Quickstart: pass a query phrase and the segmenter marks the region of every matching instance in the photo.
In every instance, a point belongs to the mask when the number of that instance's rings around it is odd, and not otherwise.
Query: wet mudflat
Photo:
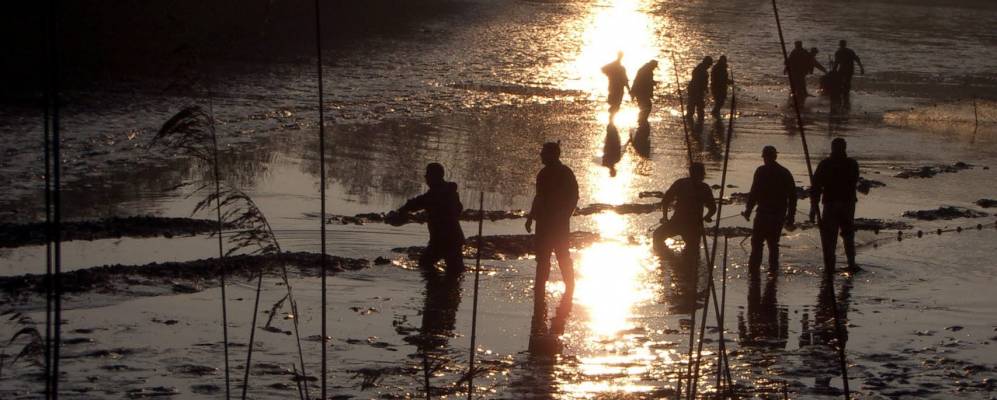
[[[807,186],[806,169],[787,96],[767,4],[730,3],[711,13],[700,3],[659,5],[634,1],[553,4],[520,2],[511,6],[475,1],[476,16],[443,16],[414,38],[377,38],[329,65],[330,157],[329,252],[336,256],[367,261],[330,278],[330,380],[334,395],[359,398],[424,398],[426,371],[433,396],[462,396],[469,348],[471,275],[449,294],[428,290],[408,249],[425,245],[425,224],[382,224],[383,215],[422,190],[422,167],[429,161],[441,161],[460,188],[466,209],[476,208],[477,192],[485,191],[486,232],[493,255],[484,261],[477,357],[483,370],[475,379],[479,396],[490,398],[669,397],[688,364],[690,295],[705,287],[704,268],[692,280],[653,258],[647,236],[659,217],[640,192],[661,190],[684,173],[686,152],[669,53],[674,48],[683,80],[701,54],[726,52],[737,75],[739,104],[722,226],[730,234],[746,230],[737,193],[747,191],[763,145],[773,144],[801,187]],[[842,34],[862,53],[870,74],[857,78],[850,112],[830,115],[826,98],[809,98],[805,112],[811,151],[816,158],[827,154],[830,137],[845,136],[872,188],[859,199],[858,216],[877,223],[859,233],[861,273],[822,279],[816,230],[786,232],[781,271],[753,279],[746,272],[747,241],[732,237],[724,327],[735,383],[743,394],[833,399],[842,389],[830,335],[828,291],[834,291],[847,320],[850,387],[865,398],[991,398],[997,376],[997,304],[993,295],[994,213],[977,200],[994,198],[997,151],[993,124],[997,103],[981,99],[977,105],[985,124],[973,126],[971,104],[953,82],[971,81],[992,92],[994,77],[977,58],[993,53],[993,33],[973,23],[982,4],[944,9],[952,17],[926,27],[910,23],[938,6],[909,4],[893,10],[877,3],[860,10],[832,6],[833,25],[803,3],[786,3],[786,29],[828,51]],[[250,398],[296,397],[300,381],[315,396],[319,354],[319,282],[314,276],[319,227],[313,81],[306,64],[244,66],[221,76],[215,107],[222,125],[222,176],[255,199],[285,251],[311,255],[286,258],[299,312],[291,316],[279,272],[238,257],[228,288],[233,389],[241,390],[257,271],[266,269],[249,388]],[[96,277],[101,265],[134,264],[66,296],[64,392],[84,398],[218,398],[224,390],[219,295],[213,262],[215,241],[204,231],[196,236],[67,241],[67,264]],[[211,175],[204,165],[145,148],[154,131],[177,110],[201,99],[109,90],[68,94],[66,216],[81,221],[152,214],[186,219],[200,197],[176,186]],[[552,360],[526,355],[534,267],[518,211],[528,208],[541,142],[562,139],[565,161],[578,175],[584,207],[573,220],[573,230],[586,233],[574,251],[579,280],[562,356]],[[603,163],[605,128],[604,81],[598,70],[622,46],[630,72],[653,56],[662,61],[660,105],[651,116],[650,153],[624,147],[613,178]],[[18,135],[0,171],[11,189],[0,195],[6,220],[21,224],[37,222],[39,194],[29,136]],[[30,358],[10,362],[26,343],[23,336],[4,348],[0,398],[36,398],[43,384]],[[725,124],[707,119],[690,137],[694,156],[708,164],[708,184],[719,184]],[[3,276],[28,282],[44,270],[43,246],[3,248]],[[42,297],[22,293],[4,302],[21,314],[0,324],[2,336],[43,322]],[[716,321],[710,316],[699,393],[709,393],[715,382]],[[636,107],[627,103],[617,119],[623,144],[635,127]],[[38,131],[28,111],[6,110],[17,116],[3,131]],[[299,321],[307,371],[300,371],[291,320]],[[882,31],[855,31],[866,19],[889,14]],[[548,293],[556,299],[562,289],[556,272]],[[462,224],[469,237],[476,229],[471,212]],[[911,50],[924,56],[917,62],[906,58]],[[972,61],[949,64],[947,56]]]

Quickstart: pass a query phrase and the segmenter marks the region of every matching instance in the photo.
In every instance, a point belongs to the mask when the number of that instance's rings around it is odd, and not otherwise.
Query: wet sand
[[[800,186],[807,186],[806,168],[783,81],[768,3],[733,2],[707,14],[701,4],[519,2],[507,7],[484,1],[470,4],[476,15],[441,16],[416,38],[373,38],[327,65],[332,123],[328,128],[329,217],[387,212],[423,190],[422,167],[429,161],[442,161],[468,209],[476,208],[478,192],[485,192],[485,210],[514,212],[528,207],[541,142],[562,139],[565,163],[578,175],[584,205],[650,204],[638,194],[663,188],[684,174],[686,150],[669,53],[674,48],[684,76],[701,53],[727,52],[736,75],[739,110],[733,139],[722,226],[732,232],[748,227],[734,193],[746,192],[763,144],[775,145]],[[982,60],[995,52],[993,33],[978,23],[993,5],[972,2],[946,7],[914,2],[891,8],[886,2],[816,11],[810,4],[790,2],[782,9],[789,35],[820,44],[823,57],[845,35],[867,63],[868,75],[857,77],[849,113],[831,115],[826,98],[808,98],[804,116],[812,156],[826,155],[831,137],[846,137],[864,178],[884,183],[859,196],[857,217],[904,224],[858,232],[860,273],[823,281],[816,230],[802,228],[783,237],[783,267],[776,276],[751,280],[746,270],[748,242],[732,237],[724,325],[734,380],[743,393],[798,398],[837,398],[842,385],[830,340],[828,291],[835,291],[846,320],[850,387],[863,398],[991,398],[997,380],[997,298],[993,297],[994,212],[976,201],[995,198],[997,102],[981,98],[975,106],[984,123],[975,126],[969,95],[995,92],[994,76]],[[688,360],[689,289],[671,264],[654,261],[646,236],[660,215],[597,206],[573,218],[573,229],[599,237],[573,251],[579,277],[575,313],[567,328],[562,356],[552,360],[526,355],[534,264],[525,251],[483,263],[476,358],[488,369],[475,379],[480,398],[656,398],[669,396]],[[177,265],[168,279],[114,277],[109,290],[86,290],[66,295],[64,393],[86,398],[139,397],[156,394],[187,398],[218,398],[223,388],[219,291],[207,258],[215,256],[214,238],[203,236],[67,241],[66,268],[85,272],[99,265]],[[432,394],[461,396],[469,346],[472,275],[465,273],[457,293],[430,292],[408,253],[391,250],[426,245],[425,225],[328,222],[330,255],[373,261],[365,268],[336,272],[329,283],[331,393],[360,398],[423,398],[426,364],[432,367]],[[317,254],[319,217],[313,74],[306,63],[231,67],[219,80],[215,107],[221,126],[222,176],[256,200],[285,251]],[[205,165],[144,148],[159,125],[195,98],[156,94],[158,82],[129,82],[141,89],[67,93],[65,215],[77,222],[148,214],[187,218],[199,198],[171,187],[211,176]],[[626,27],[629,71],[651,56],[661,60],[659,105],[652,114],[649,158],[625,147],[613,178],[602,164],[605,132],[604,83],[596,69],[611,57],[620,20]],[[297,352],[286,305],[264,330],[271,308],[288,290],[277,275],[264,279],[250,390],[251,398],[295,397]],[[34,137],[11,132],[37,132],[41,121],[31,110],[6,109],[1,176],[9,188],[0,197],[5,223],[38,222],[40,197]],[[312,260],[290,261],[308,375],[319,369],[319,285]],[[246,274],[234,274],[228,287],[233,388],[241,388],[255,285]],[[709,119],[691,137],[694,157],[707,163],[709,185],[720,184],[724,126]],[[5,358],[0,385],[2,398],[36,398],[43,385],[38,366]],[[44,272],[44,248],[29,246],[2,250],[5,282]],[[29,295],[6,302],[24,316],[0,323],[0,338],[44,322],[43,297]],[[712,391],[717,334],[711,306],[700,393]],[[488,218],[484,235],[524,235],[521,218]],[[951,219],[924,220],[905,211],[937,210],[942,206],[974,211]],[[618,117],[622,142],[627,142],[637,110],[629,103]],[[6,355],[16,354],[26,341],[24,336],[3,348]],[[555,300],[563,290],[556,272],[548,291]],[[944,13],[925,27],[921,15]],[[469,237],[477,229],[473,221],[462,222]],[[799,221],[804,221],[808,201],[801,199]]]

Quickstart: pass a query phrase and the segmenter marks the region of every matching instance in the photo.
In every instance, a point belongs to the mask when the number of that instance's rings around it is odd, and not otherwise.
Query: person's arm
[[[664,194],[661,204],[662,204],[663,219],[667,219],[668,212],[672,205],[675,200],[676,195],[675,194],[675,184],[674,182]]]
[[[429,202],[429,193],[427,193],[420,195],[408,200],[404,205],[397,210],[399,214],[405,214],[412,211],[417,211],[421,210],[426,209]]]
[[[864,67],[859,57],[853,52],[853,54],[855,62],[859,65],[860,69],[860,74],[864,75]]]
[[[713,195],[712,190],[707,184],[703,183],[702,186],[703,188],[704,204],[706,207],[708,212],[706,216],[704,216],[704,221],[708,222],[712,222],[712,217],[716,212],[717,208],[716,201]]]
[[[824,162],[821,162],[818,166],[812,178],[812,185],[810,189],[810,200],[811,206],[809,216],[809,220],[813,223],[819,210],[819,206],[822,193],[824,169]]]
[[[535,187],[536,192],[532,202],[530,211],[527,215],[527,218],[525,224],[525,228],[528,233],[532,233],[532,226],[534,221],[535,215],[534,213],[537,211],[541,194],[541,188],[540,175],[538,174]]]
[[[757,168],[755,172],[744,211],[743,210],[742,215],[746,220],[750,220],[750,216],[757,202],[757,200],[760,182],[760,176],[761,168]]]
[[[815,68],[826,74],[828,72],[825,68],[815,57],[814,60],[813,60]]]

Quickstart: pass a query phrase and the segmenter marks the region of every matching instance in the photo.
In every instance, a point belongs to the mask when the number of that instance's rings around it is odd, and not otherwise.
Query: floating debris
[[[931,210],[927,210],[907,211],[903,213],[904,217],[930,221],[939,220],[949,220],[961,218],[977,218],[989,216],[989,214],[962,207],[948,206],[942,206],[937,209]]]

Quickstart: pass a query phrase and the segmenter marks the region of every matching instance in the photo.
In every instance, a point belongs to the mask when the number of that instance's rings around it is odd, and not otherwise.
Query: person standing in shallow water
[[[791,89],[800,106],[802,106],[807,96],[806,83],[806,75],[810,72],[812,63],[812,57],[810,53],[804,49],[802,41],[794,41],[794,48],[790,53],[786,62],[784,73],[788,74],[791,82]]]
[[[656,83],[653,77],[654,71],[658,65],[657,60],[650,60],[641,67],[637,72],[630,90],[631,98],[637,102],[640,111],[638,117],[638,126],[642,129],[647,129],[649,116],[652,108],[653,95]]]
[[[843,101],[847,104],[849,101],[852,76],[854,75],[854,67],[857,62],[860,69],[860,74],[864,74],[864,67],[860,59],[852,49],[848,48],[846,40],[839,40],[839,48],[835,53],[834,60],[832,64],[832,70],[839,74],[841,89],[841,93],[843,97]]]
[[[536,232],[534,236],[534,244],[536,252],[536,271],[534,293],[534,311],[532,321],[530,347],[532,351],[535,346],[535,339],[545,336],[558,336],[562,334],[572,307],[572,299],[575,286],[573,264],[569,251],[570,219],[577,205],[579,197],[578,185],[575,176],[570,168],[560,162],[560,147],[558,143],[547,142],[543,145],[540,155],[543,166],[536,178],[536,192],[525,226],[527,232],[532,232],[533,222],[536,221]],[[556,256],[558,264],[565,287],[562,297],[549,331],[547,329],[546,283],[550,275],[552,251]]]
[[[824,255],[825,271],[831,273],[835,272],[837,237],[839,233],[843,241],[848,264],[846,271],[854,272],[860,270],[855,261],[854,222],[855,207],[857,200],[856,189],[859,176],[859,166],[857,161],[847,156],[845,138],[835,138],[831,144],[831,155],[819,163],[813,177],[813,185],[811,189],[811,199],[810,222],[814,221],[821,203],[823,204],[822,219],[820,229]]]
[[[661,224],[653,233],[653,246],[656,254],[661,255],[667,248],[664,243],[666,239],[679,234],[685,243],[683,254],[691,267],[696,265],[703,231],[703,221],[711,222],[716,210],[716,204],[710,187],[704,182],[705,176],[705,166],[701,163],[695,162],[689,166],[689,177],[677,179],[664,194],[662,205],[664,215],[661,220]],[[668,220],[668,211],[674,202],[676,211]],[[707,216],[703,216],[704,207],[708,210]]]
[[[710,68],[713,63],[712,57],[707,56],[693,69],[691,79],[687,87],[687,93],[688,101],[686,113],[686,118],[691,120],[694,115],[698,115],[698,121],[703,121],[705,109],[705,97],[709,82]]]
[[[630,91],[629,79],[627,75],[626,70],[621,63],[624,54],[622,51],[617,53],[616,60],[602,67],[601,69],[608,79],[608,95],[607,102],[609,105],[609,124],[613,124],[616,113],[619,111],[624,93],[624,89]]]
[[[710,87],[713,100],[713,104],[712,115],[719,118],[721,109],[724,105],[728,93],[729,79],[728,74],[727,59],[725,55],[721,55],[716,64],[712,67],[710,77]]]
[[[445,261],[447,274],[458,274],[464,270],[462,250],[465,238],[458,220],[463,210],[456,183],[444,181],[444,167],[438,163],[431,163],[426,166],[425,180],[429,188],[427,192],[409,200],[397,212],[402,218],[410,211],[425,210],[430,239],[428,244],[420,256],[419,267],[424,271],[435,269],[435,264],[441,260]]]
[[[751,236],[751,250],[749,260],[749,272],[757,275],[762,259],[763,245],[767,243],[769,254],[769,271],[774,273],[779,271],[779,243],[783,226],[794,226],[797,201],[796,189],[792,174],[784,167],[777,162],[777,149],[772,146],[764,146],[762,153],[764,164],[756,169],[745,209],[742,214],[746,220],[750,220],[751,214],[756,205],[758,206]]]

